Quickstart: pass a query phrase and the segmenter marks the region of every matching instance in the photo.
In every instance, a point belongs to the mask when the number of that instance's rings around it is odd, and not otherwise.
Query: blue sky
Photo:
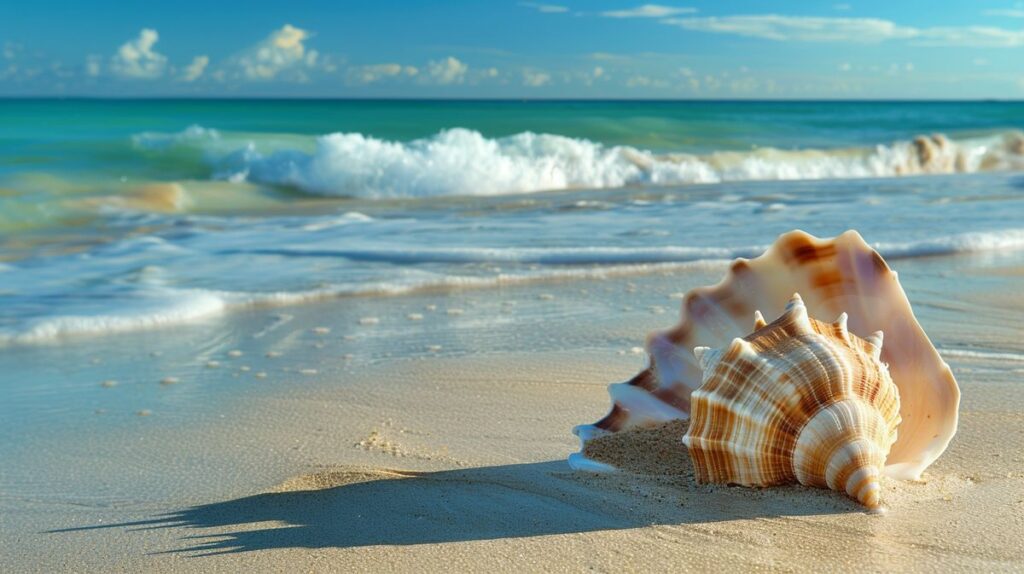
[[[687,1],[653,4],[627,1],[446,1],[380,0],[369,2],[295,0],[291,2],[251,0],[244,3],[183,1],[132,3],[35,0],[0,4],[0,95],[175,96],[669,98],[1024,98],[1024,2],[857,1],[841,2]]]

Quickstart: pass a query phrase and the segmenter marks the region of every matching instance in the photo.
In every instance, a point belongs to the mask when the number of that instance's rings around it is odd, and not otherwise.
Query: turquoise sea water
[[[210,321],[252,305],[290,305],[313,299],[392,295],[437,288],[488,287],[539,280],[564,279],[694,261],[755,255],[778,234],[798,227],[823,236],[856,227],[888,257],[1016,250],[1024,247],[1024,203],[1019,172],[1024,166],[1024,104],[995,102],[631,102],[6,100],[0,106],[0,345],[76,342],[76,338]]]

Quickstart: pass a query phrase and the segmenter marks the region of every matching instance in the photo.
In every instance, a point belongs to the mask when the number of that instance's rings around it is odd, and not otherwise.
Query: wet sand
[[[648,330],[670,324],[678,301],[668,295],[714,280],[721,270],[388,299],[341,301],[249,313],[160,334],[141,334],[0,354],[14,375],[67,376],[53,398],[13,392],[11,400],[25,411],[5,423],[0,478],[0,571],[420,571],[597,570],[754,568],[785,571],[1020,570],[1024,562],[1024,349],[1019,338],[1024,302],[1018,295],[1020,260],[961,257],[894,262],[922,323],[952,366],[963,391],[960,432],[920,483],[885,481],[886,516],[870,515],[840,494],[795,486],[769,489],[697,485],[683,468],[681,473],[594,475],[570,471],[564,458],[578,446],[570,427],[599,418],[609,406],[605,385],[636,373],[644,359],[633,351]],[[42,369],[45,357],[64,366]]]

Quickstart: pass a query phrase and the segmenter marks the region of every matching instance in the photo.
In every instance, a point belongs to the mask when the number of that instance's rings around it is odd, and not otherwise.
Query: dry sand
[[[951,359],[963,391],[960,430],[946,454],[917,483],[885,481],[886,515],[870,515],[840,494],[797,486],[766,489],[696,485],[690,473],[596,475],[571,471],[564,458],[578,446],[570,427],[597,419],[609,407],[605,383],[626,378],[638,369],[640,357],[597,348],[535,352],[494,352],[479,356],[394,358],[356,369],[332,371],[317,363],[320,374],[239,401],[221,416],[196,425],[160,426],[160,411],[117,433],[104,434],[102,444],[76,459],[60,441],[38,443],[54,463],[37,471],[37,480],[122,481],[110,497],[0,495],[0,571],[205,571],[635,571],[639,570],[918,571],[1019,571],[1024,569],[1024,397],[1020,380],[1024,362],[971,356]],[[940,341],[955,330],[956,309],[934,314]],[[316,315],[287,324],[296,333],[334,322]],[[1024,316],[1020,305],[999,301],[998,313],[1010,324]],[[264,355],[256,347],[243,349],[246,358]],[[656,448],[671,455],[671,444],[659,439]],[[604,325],[617,342],[619,325]],[[271,360],[310,363],[287,355]],[[228,369],[206,370],[225,377]]]

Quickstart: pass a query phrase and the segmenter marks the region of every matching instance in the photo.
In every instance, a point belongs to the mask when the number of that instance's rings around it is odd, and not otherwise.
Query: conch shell
[[[716,350],[700,346],[693,351],[703,370],[703,383],[691,396],[691,422],[682,442],[689,450],[698,481],[763,486],[796,482],[843,492],[870,509],[880,509],[880,476],[900,423],[898,391],[881,360],[882,332],[863,339],[848,333],[846,313],[830,324],[809,317],[800,295],[795,295],[780,318],[767,326],[759,313],[755,319],[755,332]]]
[[[734,260],[725,278],[717,285],[691,290],[684,298],[680,323],[668,330],[648,337],[649,366],[629,381],[609,386],[613,405],[607,416],[591,425],[580,425],[573,430],[584,444],[597,436],[689,417],[691,392],[701,384],[701,369],[691,350],[698,346],[721,347],[749,332],[749,319],[757,309],[770,316],[779,316],[793,292],[801,293],[808,312],[814,317],[833,317],[847,311],[849,332],[863,335],[883,330],[887,341],[881,355],[901,396],[901,431],[886,460],[885,475],[898,479],[919,479],[922,471],[941,455],[956,432],[960,394],[956,381],[917,321],[895,273],[855,230],[831,239],[819,239],[799,230],[781,235],[763,255],[751,260]],[[613,470],[609,465],[586,458],[581,451],[568,458],[574,469]]]

